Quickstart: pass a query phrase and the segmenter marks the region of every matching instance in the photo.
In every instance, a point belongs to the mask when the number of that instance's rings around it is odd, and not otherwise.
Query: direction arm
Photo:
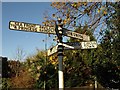
[[[90,41],[90,37],[88,35],[82,34],[75,32],[72,31],[65,28],[63,28],[63,35],[74,38],[80,39],[84,41]]]
[[[55,31],[55,26],[41,26],[43,25],[29,23],[23,22],[14,21],[10,21],[9,24],[9,29],[12,30],[22,31],[31,32],[43,33],[48,34],[56,34]]]

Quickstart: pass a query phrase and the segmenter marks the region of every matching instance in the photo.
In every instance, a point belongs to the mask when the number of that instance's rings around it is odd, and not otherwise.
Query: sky
[[[53,36],[49,37],[48,36],[47,34],[31,32],[27,32],[11,30],[9,28],[9,21],[15,21],[31,23],[38,24],[42,24],[42,23],[44,20],[44,13],[48,12],[50,16],[53,12],[54,13],[55,10],[50,6],[51,2],[3,2],[2,5],[2,55],[0,55],[1,56],[8,57],[10,59],[14,59],[15,57],[16,52],[17,48],[19,48],[23,50],[26,54],[26,56],[28,56],[35,53],[37,48],[41,50],[45,50],[45,42],[42,41],[46,39],[46,37],[48,37],[46,41],[47,47],[48,49],[52,44],[56,44],[55,43],[53,40]]]

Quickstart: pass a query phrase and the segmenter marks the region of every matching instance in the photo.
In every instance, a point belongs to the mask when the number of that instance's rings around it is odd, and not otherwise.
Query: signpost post
[[[59,45],[58,43],[58,48],[57,49],[58,53],[58,57],[59,71],[58,72],[59,76],[58,74],[59,78],[59,90],[63,90],[64,88],[64,82],[63,69],[63,48],[64,50],[63,45]],[[62,20],[61,18],[58,18],[58,25],[56,25],[56,30],[55,28],[56,34],[57,36],[59,41],[57,42],[62,43],[63,36],[62,38],[63,34],[63,30],[62,25],[63,27]]]

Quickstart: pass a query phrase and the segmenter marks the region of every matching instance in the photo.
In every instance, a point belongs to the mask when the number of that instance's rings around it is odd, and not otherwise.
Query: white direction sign
[[[64,50],[68,50],[81,49],[92,49],[97,48],[97,42],[95,41],[91,41],[89,42],[70,42],[64,43],[60,43],[52,48],[51,48],[47,51],[48,55],[49,56],[50,56],[57,52],[58,45],[63,45],[64,46]]]
[[[24,31],[31,32],[45,33],[48,34],[56,34],[55,31],[55,26],[49,27],[51,26],[42,26],[38,24],[27,23],[23,22],[11,21],[9,23],[9,29],[14,30]]]
[[[52,55],[57,52],[58,45],[57,45],[53,47],[49,49],[48,48],[47,54],[48,56]]]
[[[95,41],[92,41],[88,42],[74,42],[64,43],[70,46],[72,46],[72,48],[66,47],[63,48],[66,49],[92,49],[97,48],[97,42]]]
[[[80,34],[76,32],[70,31],[72,30],[68,30],[64,28],[63,31],[63,35],[70,37],[77,38],[78,39],[82,39],[84,41],[90,41],[90,37],[89,36],[84,34]]]

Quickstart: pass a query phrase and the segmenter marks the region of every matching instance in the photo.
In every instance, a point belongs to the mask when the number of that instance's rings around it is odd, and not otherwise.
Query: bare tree
[[[25,51],[21,48],[19,47],[18,47],[15,52],[15,58],[13,59],[20,61],[24,60],[26,55]]]

